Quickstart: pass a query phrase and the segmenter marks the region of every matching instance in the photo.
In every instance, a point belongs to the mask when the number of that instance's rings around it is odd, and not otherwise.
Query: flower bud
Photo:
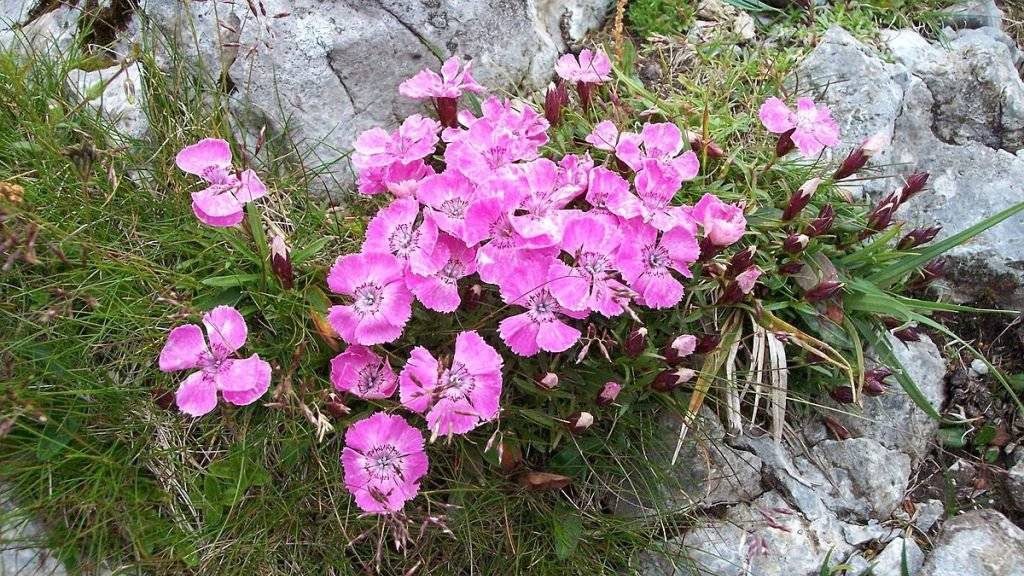
[[[795,217],[806,207],[821,181],[821,178],[813,178],[802,185],[791,197],[788,204],[784,210],[782,216],[782,221],[787,221],[791,220]]]
[[[832,399],[839,403],[845,404],[854,403],[854,392],[852,388],[848,386],[841,386],[831,390],[830,395]]]
[[[544,390],[553,390],[559,387],[559,378],[556,373],[549,372],[535,379],[535,384],[540,388]]]
[[[890,139],[888,133],[883,131],[875,134],[868,138],[859,146],[849,154],[840,167],[835,173],[833,177],[837,181],[848,177],[859,171],[865,165],[868,160],[888,145]]]
[[[677,389],[683,384],[692,380],[696,373],[693,369],[682,367],[684,368],[667,369],[658,374],[653,381],[651,385],[654,390],[661,392],[671,392]]]
[[[705,262],[702,267],[703,275],[711,277],[720,277],[726,274],[728,267],[717,261]]]
[[[294,274],[288,248],[283,237],[279,235],[275,235],[272,239],[270,248],[271,258],[271,269],[280,282],[284,289],[289,290],[293,288],[294,282]]]
[[[559,80],[557,83],[550,85],[545,96],[544,107],[544,116],[553,128],[560,123],[562,110],[569,102],[569,97],[563,81]]]
[[[705,334],[697,338],[697,343],[694,352],[697,354],[706,354],[716,349],[721,344],[721,336],[718,334]]]
[[[903,342],[917,342],[921,339],[919,331],[913,327],[909,327],[893,331],[892,333],[895,337]]]
[[[663,355],[667,363],[673,366],[677,365],[682,359],[694,353],[698,344],[698,338],[690,334],[685,334],[677,337],[663,349]]]
[[[897,245],[897,249],[902,250],[909,250],[918,246],[929,242],[934,239],[937,234],[941,230],[941,226],[934,226],[926,228],[918,228],[913,230],[901,239]]]
[[[864,231],[860,235],[861,240],[883,230],[889,226],[900,202],[902,192],[898,191],[890,194],[881,200],[877,206],[868,214],[868,221]]]
[[[604,385],[597,398],[596,403],[601,406],[605,406],[615,401],[621,390],[621,385],[613,381],[609,381]]]
[[[787,237],[783,243],[783,249],[786,253],[793,254],[797,254],[803,251],[808,245],[810,238],[804,234],[792,234]]]
[[[647,329],[644,327],[640,327],[631,331],[627,336],[624,346],[624,351],[629,358],[635,358],[641,354],[646,348]]]
[[[753,265],[756,249],[756,245],[752,245],[747,248],[733,255],[729,262],[728,271],[731,276],[736,276]]]
[[[577,434],[584,432],[594,424],[594,416],[588,412],[577,412],[570,416],[567,421],[567,425],[571,432]]]
[[[875,397],[883,395],[886,391],[884,383],[876,379],[871,379],[866,377],[863,386],[863,392],[866,396]]]
[[[435,97],[434,101],[440,123],[447,128],[453,128],[458,126],[458,106],[456,98],[446,97]]]
[[[851,438],[852,436],[848,429],[839,422],[831,417],[825,416],[824,418],[824,422],[829,431],[839,440],[845,440]]]
[[[837,281],[824,281],[805,292],[804,298],[810,302],[818,302],[833,297],[842,290],[844,284]]]
[[[785,263],[778,268],[779,272],[785,274],[790,275],[799,273],[803,269],[804,265],[801,261],[796,260]]]
[[[916,171],[907,178],[907,181],[902,190],[902,195],[901,203],[906,201],[923,190],[929,178],[929,173],[921,171]]]
[[[874,379],[879,381],[883,381],[890,376],[891,376],[895,373],[893,371],[885,367],[879,367],[865,372],[865,379]]]
[[[698,260],[700,262],[706,262],[712,259],[716,255],[722,251],[723,247],[715,245],[708,237],[702,237],[699,242],[699,246],[700,254]]]
[[[827,233],[831,228],[834,222],[835,216],[835,210],[831,204],[827,204],[822,206],[817,217],[811,220],[805,228],[804,233],[808,236],[813,238]]]
[[[909,283],[907,286],[913,289],[919,289],[928,285],[937,279],[943,276],[945,264],[943,260],[931,260],[920,269],[920,277]]]
[[[335,418],[341,418],[346,416],[351,413],[351,409],[345,405],[337,394],[333,392],[326,393],[324,405],[328,413]]]
[[[578,95],[579,95],[581,106],[585,112],[589,112],[592,105],[592,90],[595,85],[590,83],[582,82],[577,82],[576,86]]]
[[[691,130],[686,132],[692,151],[698,155],[705,151],[708,157],[715,158],[721,158],[725,156],[725,152],[718,144],[711,140],[705,138],[701,135]]]
[[[721,306],[725,306],[735,304],[743,300],[746,295],[742,289],[738,282],[733,281],[729,283],[723,291],[722,291],[715,304]]]
[[[795,128],[781,134],[778,139],[776,145],[776,157],[781,158],[787,154],[795,148],[795,144],[792,139],[792,135],[795,131]]]

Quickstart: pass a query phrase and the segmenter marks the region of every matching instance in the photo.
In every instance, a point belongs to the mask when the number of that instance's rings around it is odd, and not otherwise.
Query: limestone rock
[[[1001,514],[993,510],[974,510],[947,521],[939,535],[935,540],[934,546],[920,573],[933,576],[1024,576],[1024,532]]]
[[[910,576],[919,575],[925,556],[919,545],[911,538],[898,537],[889,542],[881,552],[869,560],[860,555],[855,556],[846,563],[854,568],[847,573],[852,574],[871,574],[875,576],[902,576],[902,563],[904,547],[906,548],[907,572]]]
[[[63,566],[50,551],[40,546],[39,541],[43,535],[43,527],[37,522],[20,514],[14,502],[8,496],[5,486],[0,486],[0,576],[64,576],[66,572]]]
[[[78,96],[103,115],[121,135],[131,138],[142,138],[150,127],[143,108],[144,85],[141,68],[137,63],[126,67],[117,66],[89,72],[74,69],[69,75],[69,83]]]

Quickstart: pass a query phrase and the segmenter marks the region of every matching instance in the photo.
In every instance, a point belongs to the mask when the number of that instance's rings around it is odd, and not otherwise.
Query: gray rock
[[[863,409],[859,411],[847,405],[833,405],[841,412],[833,412],[829,415],[839,421],[855,436],[874,439],[885,447],[909,454],[914,464],[925,457],[933,444],[940,424],[919,408],[892,376],[889,381],[894,382],[882,396],[863,398]],[[946,362],[935,344],[926,336],[922,336],[921,341],[905,343],[890,335],[888,341],[895,355],[911,380],[915,383],[927,400],[937,411],[941,411],[946,399],[945,382]]]
[[[1024,459],[1020,459],[1013,467],[1008,470],[1006,480],[1006,487],[1012,502],[1017,510],[1024,511]]]
[[[998,8],[993,0],[966,0],[944,10],[943,16],[946,23],[955,28],[966,28],[970,29],[986,27],[1001,27],[1004,13]]]
[[[1024,532],[1001,514],[993,510],[975,510],[947,521],[938,537],[934,540],[934,546],[920,573],[930,576],[1024,576]]]
[[[43,12],[28,20],[38,2],[21,2],[13,0],[11,12],[4,12],[12,16],[5,22],[0,18],[0,46],[24,52],[46,53],[54,56],[65,53],[74,43],[79,31],[79,20],[83,13],[81,8],[73,3],[58,3],[53,9]]]
[[[36,521],[23,514],[9,497],[5,486],[0,486],[0,576],[64,576],[66,572],[62,564],[44,547],[40,543],[44,536],[43,527]]]
[[[929,499],[928,501],[917,505],[917,515],[914,524],[917,529],[923,533],[926,533],[933,528],[945,513],[945,507],[942,501],[935,499]]]
[[[852,567],[847,573],[852,575],[893,576],[903,576],[902,563],[904,546],[906,547],[907,573],[911,576],[918,574],[924,562],[924,553],[916,542],[909,538],[898,537],[889,542],[881,552],[869,560],[858,554],[845,562]]]
[[[141,68],[137,63],[126,67],[117,66],[89,72],[74,70],[69,74],[68,81],[78,96],[103,115],[121,135],[128,138],[137,139],[145,136],[150,126],[143,106],[144,86]]]

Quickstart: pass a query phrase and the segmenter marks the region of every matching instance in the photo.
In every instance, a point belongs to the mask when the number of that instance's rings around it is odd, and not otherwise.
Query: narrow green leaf
[[[885,338],[879,336],[874,329],[861,320],[854,320],[859,332],[872,346],[882,361],[895,371],[895,376],[903,388],[914,403],[933,419],[940,420],[941,416],[924,395],[918,386],[907,374],[906,369],[893,352],[889,341]]]
[[[987,218],[972,226],[939,242],[934,243],[918,254],[906,257],[900,261],[878,271],[866,279],[879,286],[886,286],[897,280],[916,268],[951,249],[964,243],[981,233],[1024,210],[1024,202],[1021,202]]]
[[[554,517],[554,545],[556,556],[561,560],[567,560],[575,551],[583,531],[583,527],[582,520],[578,511],[570,509],[564,509]]]
[[[230,287],[244,286],[253,283],[259,279],[259,274],[234,274],[230,275],[212,277],[201,280],[201,284],[208,286],[225,288]]]

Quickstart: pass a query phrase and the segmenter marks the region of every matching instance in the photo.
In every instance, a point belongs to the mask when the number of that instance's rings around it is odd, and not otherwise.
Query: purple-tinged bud
[[[715,245],[709,238],[703,237],[699,242],[700,255],[698,261],[703,262],[709,261],[723,249],[723,247]]]
[[[635,358],[641,354],[646,348],[647,330],[645,327],[640,327],[633,330],[628,334],[624,344],[624,350],[628,358]]]
[[[721,336],[718,334],[704,334],[698,338],[694,353],[699,354],[705,354],[717,349],[721,342]]]
[[[654,390],[661,392],[671,392],[693,379],[696,373],[693,369],[682,367],[684,368],[667,369],[658,374],[653,381],[651,385]]]
[[[808,236],[813,238],[827,233],[833,225],[836,213],[834,207],[830,204],[826,204],[820,208],[819,212],[817,217],[811,220],[805,228],[804,233]]]
[[[781,134],[778,139],[776,145],[776,157],[781,158],[787,154],[795,148],[795,144],[792,139],[792,135],[795,131],[795,128]]]
[[[844,284],[837,281],[823,281],[814,287],[806,291],[804,296],[807,301],[812,302],[818,302],[833,297],[842,290]]]
[[[934,226],[926,228],[918,228],[911,231],[898,242],[897,249],[902,250],[909,250],[918,246],[929,242],[934,239],[941,229],[941,226]]]
[[[778,269],[780,273],[790,275],[797,274],[803,269],[804,265],[801,261],[795,260],[781,265]]]
[[[280,282],[284,289],[289,290],[293,288],[294,282],[294,274],[288,247],[285,242],[283,237],[279,235],[275,235],[272,239],[270,247],[270,257],[271,269]]]
[[[803,251],[808,245],[810,238],[804,234],[792,234],[784,240],[782,248],[787,254],[797,254]]]
[[[919,342],[921,338],[919,330],[913,327],[908,327],[902,329],[894,330],[892,333],[895,337],[903,342]]]
[[[864,239],[874,234],[883,230],[889,226],[902,198],[902,192],[898,191],[891,193],[881,200],[877,206],[868,214],[868,220],[865,229],[860,235],[860,239]]]
[[[875,397],[883,395],[886,391],[885,384],[876,379],[865,378],[863,388],[863,392],[866,396]]]
[[[824,422],[829,431],[833,434],[837,440],[845,440],[851,438],[852,436],[848,429],[836,420],[830,417],[826,416],[824,418]]]
[[[621,390],[621,385],[613,381],[609,381],[604,385],[597,398],[596,403],[601,406],[605,406],[615,401]]]
[[[802,185],[791,197],[788,204],[784,210],[782,216],[782,221],[787,221],[791,220],[798,215],[807,205],[821,182],[821,178],[813,178]]]
[[[339,419],[344,417],[351,413],[351,409],[343,403],[340,397],[335,392],[328,392],[325,397],[325,401],[324,405],[328,413],[334,418]]]
[[[435,97],[434,101],[440,123],[447,128],[454,128],[458,126],[458,104],[456,98],[446,97]]]
[[[744,299],[746,295],[738,282],[734,281],[728,284],[719,296],[715,304],[719,306],[726,306],[738,303]]]
[[[566,424],[572,433],[577,434],[584,432],[592,426],[594,422],[594,416],[588,412],[578,412],[571,415],[568,419]]]
[[[725,151],[718,144],[711,140],[707,140],[701,135],[691,130],[686,132],[692,151],[697,154],[700,154],[706,150],[707,156],[713,158],[721,158],[725,156]]]
[[[915,289],[923,288],[927,286],[937,279],[943,276],[945,265],[944,261],[940,260],[931,260],[920,269],[920,277],[908,283],[908,288]]]
[[[535,384],[543,390],[553,390],[559,387],[559,378],[556,373],[549,372],[535,379]]]
[[[577,82],[577,90],[583,110],[587,112],[591,109],[592,103],[592,90],[595,84],[584,82]]]
[[[728,271],[731,276],[735,276],[747,269],[753,265],[756,251],[756,246],[752,245],[747,248],[733,255],[729,262]]]
[[[902,194],[901,203],[906,201],[923,190],[929,178],[929,173],[921,171],[916,171],[908,177],[907,181],[902,190]]]
[[[569,103],[569,97],[563,81],[560,80],[556,83],[550,85],[545,95],[544,108],[545,117],[552,127],[556,126],[561,122],[562,109]]]
[[[857,148],[850,153],[836,172],[833,177],[837,181],[848,177],[859,171],[865,165],[868,160],[887,146],[890,139],[888,133],[883,131],[875,134],[868,138]]]
[[[839,403],[846,404],[853,403],[855,395],[853,389],[848,386],[841,386],[831,390],[830,395],[832,399]]]
[[[880,382],[893,375],[894,373],[893,371],[885,367],[880,367],[865,372],[865,379],[872,379],[880,381]]]
[[[669,365],[675,366],[684,358],[694,353],[698,345],[698,338],[692,335],[686,334],[677,337],[663,349],[662,354]]]

